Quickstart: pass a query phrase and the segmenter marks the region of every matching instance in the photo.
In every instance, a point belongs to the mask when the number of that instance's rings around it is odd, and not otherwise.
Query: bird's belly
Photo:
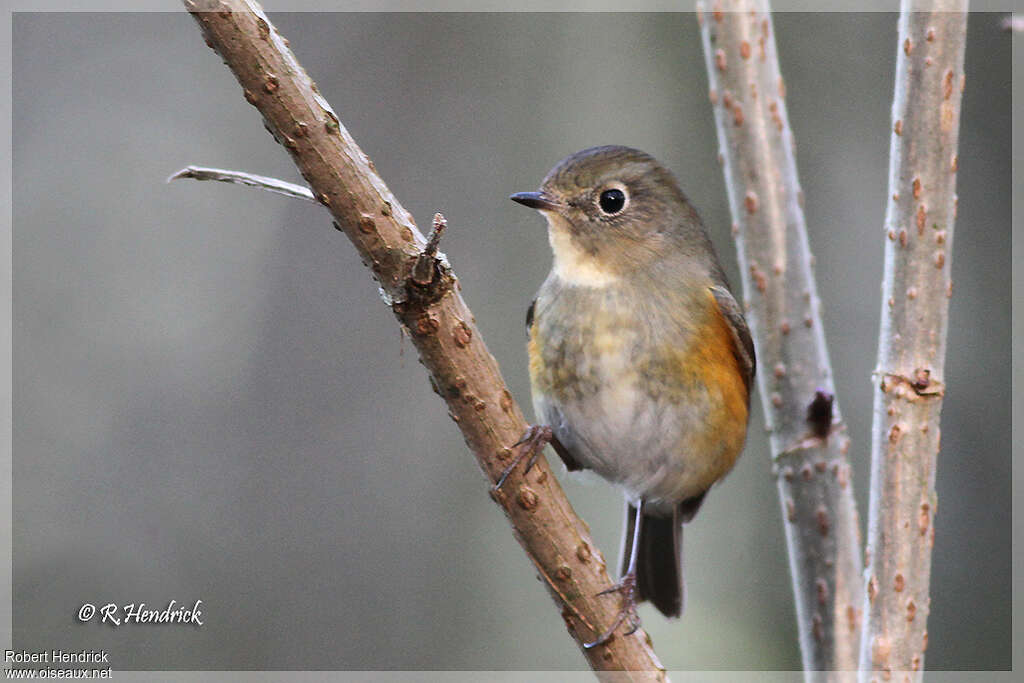
[[[704,428],[691,422],[686,410],[652,396],[643,389],[636,373],[625,372],[603,376],[597,383],[595,391],[561,400],[549,395],[535,393],[535,408],[539,418],[551,426],[559,440],[582,466],[623,487],[630,498],[659,499],[678,501],[701,492],[715,479],[702,476],[701,471],[699,453],[688,447],[688,436]]]
[[[703,429],[696,425],[690,425],[670,406],[660,405],[639,391],[618,389],[599,392],[592,400],[571,402],[547,411],[559,439],[582,465],[624,488],[631,499],[662,499],[675,502],[697,495],[707,488],[716,477],[703,472],[702,455],[688,446],[688,437]]]
[[[730,397],[704,375],[668,372],[639,345],[620,339],[620,344],[591,346],[590,352],[579,357],[570,376],[534,377],[534,404],[539,419],[550,425],[561,443],[582,466],[623,487],[629,498],[669,509],[672,504],[703,493],[731,468],[741,449],[745,430],[745,411],[740,421],[729,410]]]

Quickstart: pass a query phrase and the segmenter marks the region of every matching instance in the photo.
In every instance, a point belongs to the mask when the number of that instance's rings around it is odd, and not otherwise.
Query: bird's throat
[[[544,214],[548,221],[549,229],[549,239],[553,254],[553,268],[558,277],[569,284],[594,288],[604,288],[618,281],[620,276],[611,268],[602,263],[600,257],[582,247],[572,233],[572,228],[562,216],[546,210]]]

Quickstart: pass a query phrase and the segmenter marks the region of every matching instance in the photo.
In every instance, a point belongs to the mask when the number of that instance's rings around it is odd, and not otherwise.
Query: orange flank
[[[696,452],[719,453],[719,458],[709,465],[713,482],[730,470],[742,450],[745,439],[748,414],[748,393],[742,370],[734,348],[734,339],[729,322],[722,313],[714,296],[709,290],[707,294],[709,318],[690,342],[684,352],[677,355],[681,364],[680,370],[687,383],[701,384],[706,387],[708,402],[706,428],[701,435],[692,435],[695,441],[691,445]]]

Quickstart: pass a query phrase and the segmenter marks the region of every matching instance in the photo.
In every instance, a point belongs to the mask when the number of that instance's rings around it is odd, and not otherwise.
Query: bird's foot
[[[598,594],[620,593],[622,597],[622,605],[617,617],[609,629],[592,642],[584,643],[584,648],[589,649],[605,643],[611,639],[618,628],[626,622],[630,627],[623,635],[631,635],[638,630],[641,624],[636,611],[637,607],[636,594],[636,573],[628,573],[616,584]]]
[[[492,491],[498,491],[503,485],[510,474],[519,464],[523,459],[528,459],[524,474],[528,474],[536,462],[544,447],[552,440],[553,432],[549,426],[541,425],[530,425],[521,438],[512,447],[524,446],[508,466],[504,469],[498,480],[492,487]]]

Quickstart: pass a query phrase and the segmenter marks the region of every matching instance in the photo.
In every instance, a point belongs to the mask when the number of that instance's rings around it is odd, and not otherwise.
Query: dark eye
[[[624,192],[618,189],[607,189],[600,194],[599,201],[599,205],[602,211],[608,214],[615,214],[619,212],[623,209],[626,199]]]

